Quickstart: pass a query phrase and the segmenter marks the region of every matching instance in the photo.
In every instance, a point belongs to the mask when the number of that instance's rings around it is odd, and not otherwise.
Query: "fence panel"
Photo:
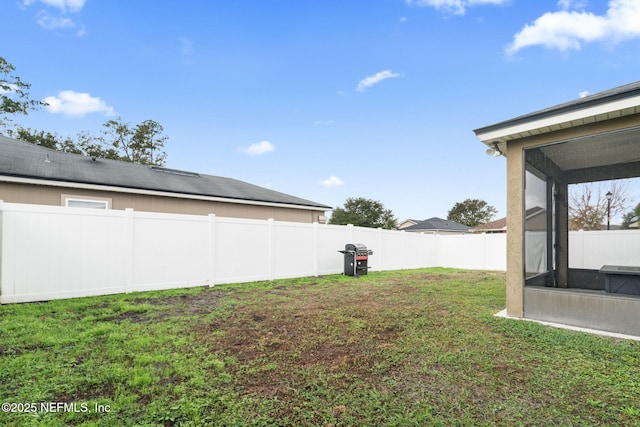
[[[342,254],[337,251],[343,250],[346,244],[351,242],[351,234],[354,227],[350,226],[345,226],[326,224],[317,224],[317,234],[316,238],[317,246],[316,252],[317,256],[317,275],[338,274],[343,271],[343,263],[344,259]]]
[[[379,230],[379,238],[376,244],[369,247],[375,252],[369,259],[369,263],[374,271],[385,271],[397,269],[401,269],[404,262],[403,256],[405,251],[404,248],[405,232],[401,232],[389,233],[384,230]]]
[[[435,236],[428,234],[408,233],[403,231],[383,230],[379,230],[379,243],[372,248],[375,250],[373,258],[369,260],[373,265],[372,270],[390,270],[420,268],[436,265]]]
[[[313,224],[286,222],[275,222],[274,226],[272,255],[273,253],[273,270],[272,279],[312,276],[316,274],[317,269],[315,266],[315,242],[314,235],[316,231]]]
[[[409,269],[431,267],[438,266],[438,259],[437,236],[433,234],[424,234],[408,233],[404,232],[403,258],[403,269]]]
[[[506,233],[498,234],[462,235],[437,235],[438,261],[438,265],[444,267],[472,269],[506,270]]]
[[[50,207],[0,203],[2,217],[0,223],[1,230],[0,303],[36,301],[79,296],[100,295],[126,291],[127,276],[124,267],[128,265],[125,246],[125,216],[123,211],[95,212],[84,209]]]
[[[605,230],[601,231],[575,231],[569,233],[569,264],[570,268],[590,269],[599,269],[604,265],[640,266],[640,230]]]
[[[207,237],[209,225],[208,217],[189,215],[176,215],[168,216],[163,214],[129,211],[133,222],[132,239],[134,267],[132,288],[137,291],[146,290],[155,290],[181,287],[200,286],[208,284],[208,272],[209,247]]]
[[[506,233],[497,233],[495,234],[487,234],[483,235],[485,238],[485,261],[483,269],[489,270],[506,271],[507,260],[506,243]]]
[[[270,242],[272,231],[271,227],[272,221],[266,221],[216,217],[215,224],[215,250],[213,256],[214,268],[214,278],[213,283],[237,283],[266,280],[270,279],[272,268],[271,262],[272,254],[272,246]]]

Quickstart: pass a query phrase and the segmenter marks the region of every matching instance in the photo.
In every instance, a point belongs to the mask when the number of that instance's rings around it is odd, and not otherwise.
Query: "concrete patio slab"
[[[525,318],[512,317],[507,315],[507,310],[505,309],[495,314],[496,317],[518,320],[535,322],[547,326],[568,330],[583,332],[603,336],[621,339],[640,341],[640,336],[638,336],[609,332],[600,330],[574,326],[557,323]]]

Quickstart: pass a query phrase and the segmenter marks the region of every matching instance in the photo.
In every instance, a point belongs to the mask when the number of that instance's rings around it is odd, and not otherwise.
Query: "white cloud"
[[[48,30],[62,29],[69,28],[76,28],[77,24],[71,19],[66,17],[58,17],[52,16],[43,11],[38,14],[38,19],[37,21],[40,26]]]
[[[87,0],[39,0],[39,2],[51,7],[57,8],[64,12],[70,11],[73,12],[77,12],[81,10],[84,6]],[[23,5],[28,6],[38,2],[38,0],[23,0]]]
[[[81,93],[70,90],[59,91],[58,96],[50,96],[42,100],[48,104],[45,108],[50,112],[54,114],[61,114],[69,116],[81,117],[87,114],[94,113],[103,113],[107,116],[115,115],[114,109],[106,104],[104,101],[97,97],[93,97],[88,93]]]
[[[249,155],[261,155],[275,150],[275,146],[268,141],[264,140],[258,143],[255,143],[246,148],[241,151]]]
[[[77,29],[77,35],[82,36],[86,35],[86,30],[84,24],[79,24],[73,20],[67,17],[63,16],[58,17],[49,15],[46,11],[39,11],[38,16],[37,23],[42,27],[47,30],[68,29]]]
[[[582,98],[583,98],[589,95],[591,93],[588,91],[582,91],[579,93],[579,97]]]
[[[640,37],[640,0],[609,0],[608,9],[604,15],[597,15],[585,11],[565,10],[545,13],[531,24],[526,26],[514,36],[514,41],[506,48],[506,53],[514,54],[524,48],[537,45],[564,51],[571,49],[579,50],[583,44],[597,41],[618,42],[628,39]],[[561,0],[559,4],[563,7],[575,7],[583,3]]]
[[[335,187],[344,185],[344,183],[341,179],[337,177],[332,175],[327,179],[320,181],[320,185],[321,185],[327,188]]]
[[[558,2],[558,6],[562,8],[563,10],[576,9],[584,8],[586,5],[587,1],[585,0],[559,0]]]
[[[46,30],[71,29],[77,29],[76,35],[81,36],[86,35],[86,30],[84,25],[75,21],[68,16],[68,13],[78,13],[84,6],[87,0],[23,0],[23,6],[29,6],[35,3],[40,3],[51,8],[59,9],[55,14],[51,14],[49,10],[42,9],[37,14],[37,23]]]
[[[405,0],[408,5],[414,4],[418,6],[427,6],[450,13],[460,15],[464,15],[467,8],[472,6],[489,4],[500,5],[508,3],[511,0]]]
[[[385,70],[372,75],[365,78],[358,83],[356,90],[359,91],[363,91],[367,88],[372,86],[386,79],[399,77],[401,75],[390,70]]]

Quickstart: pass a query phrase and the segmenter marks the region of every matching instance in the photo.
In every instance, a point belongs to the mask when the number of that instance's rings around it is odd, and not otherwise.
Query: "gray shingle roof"
[[[455,222],[435,217],[419,222],[417,224],[401,229],[407,231],[430,230],[438,230],[463,231],[468,231],[472,228]]]
[[[107,159],[98,159],[94,161],[91,157],[52,150],[29,143],[5,137],[0,135],[0,175],[84,184],[103,185],[131,189],[158,191],[197,196],[215,197],[260,202],[295,205],[315,208],[332,209],[330,207],[319,203],[261,187],[234,179],[201,174]]]

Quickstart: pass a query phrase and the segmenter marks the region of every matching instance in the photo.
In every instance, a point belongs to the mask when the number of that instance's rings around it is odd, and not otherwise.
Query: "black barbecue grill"
[[[344,250],[340,250],[339,252],[344,254],[344,275],[353,276],[366,275],[368,272],[368,257],[373,254],[373,251],[368,249],[364,244],[346,244]]]

